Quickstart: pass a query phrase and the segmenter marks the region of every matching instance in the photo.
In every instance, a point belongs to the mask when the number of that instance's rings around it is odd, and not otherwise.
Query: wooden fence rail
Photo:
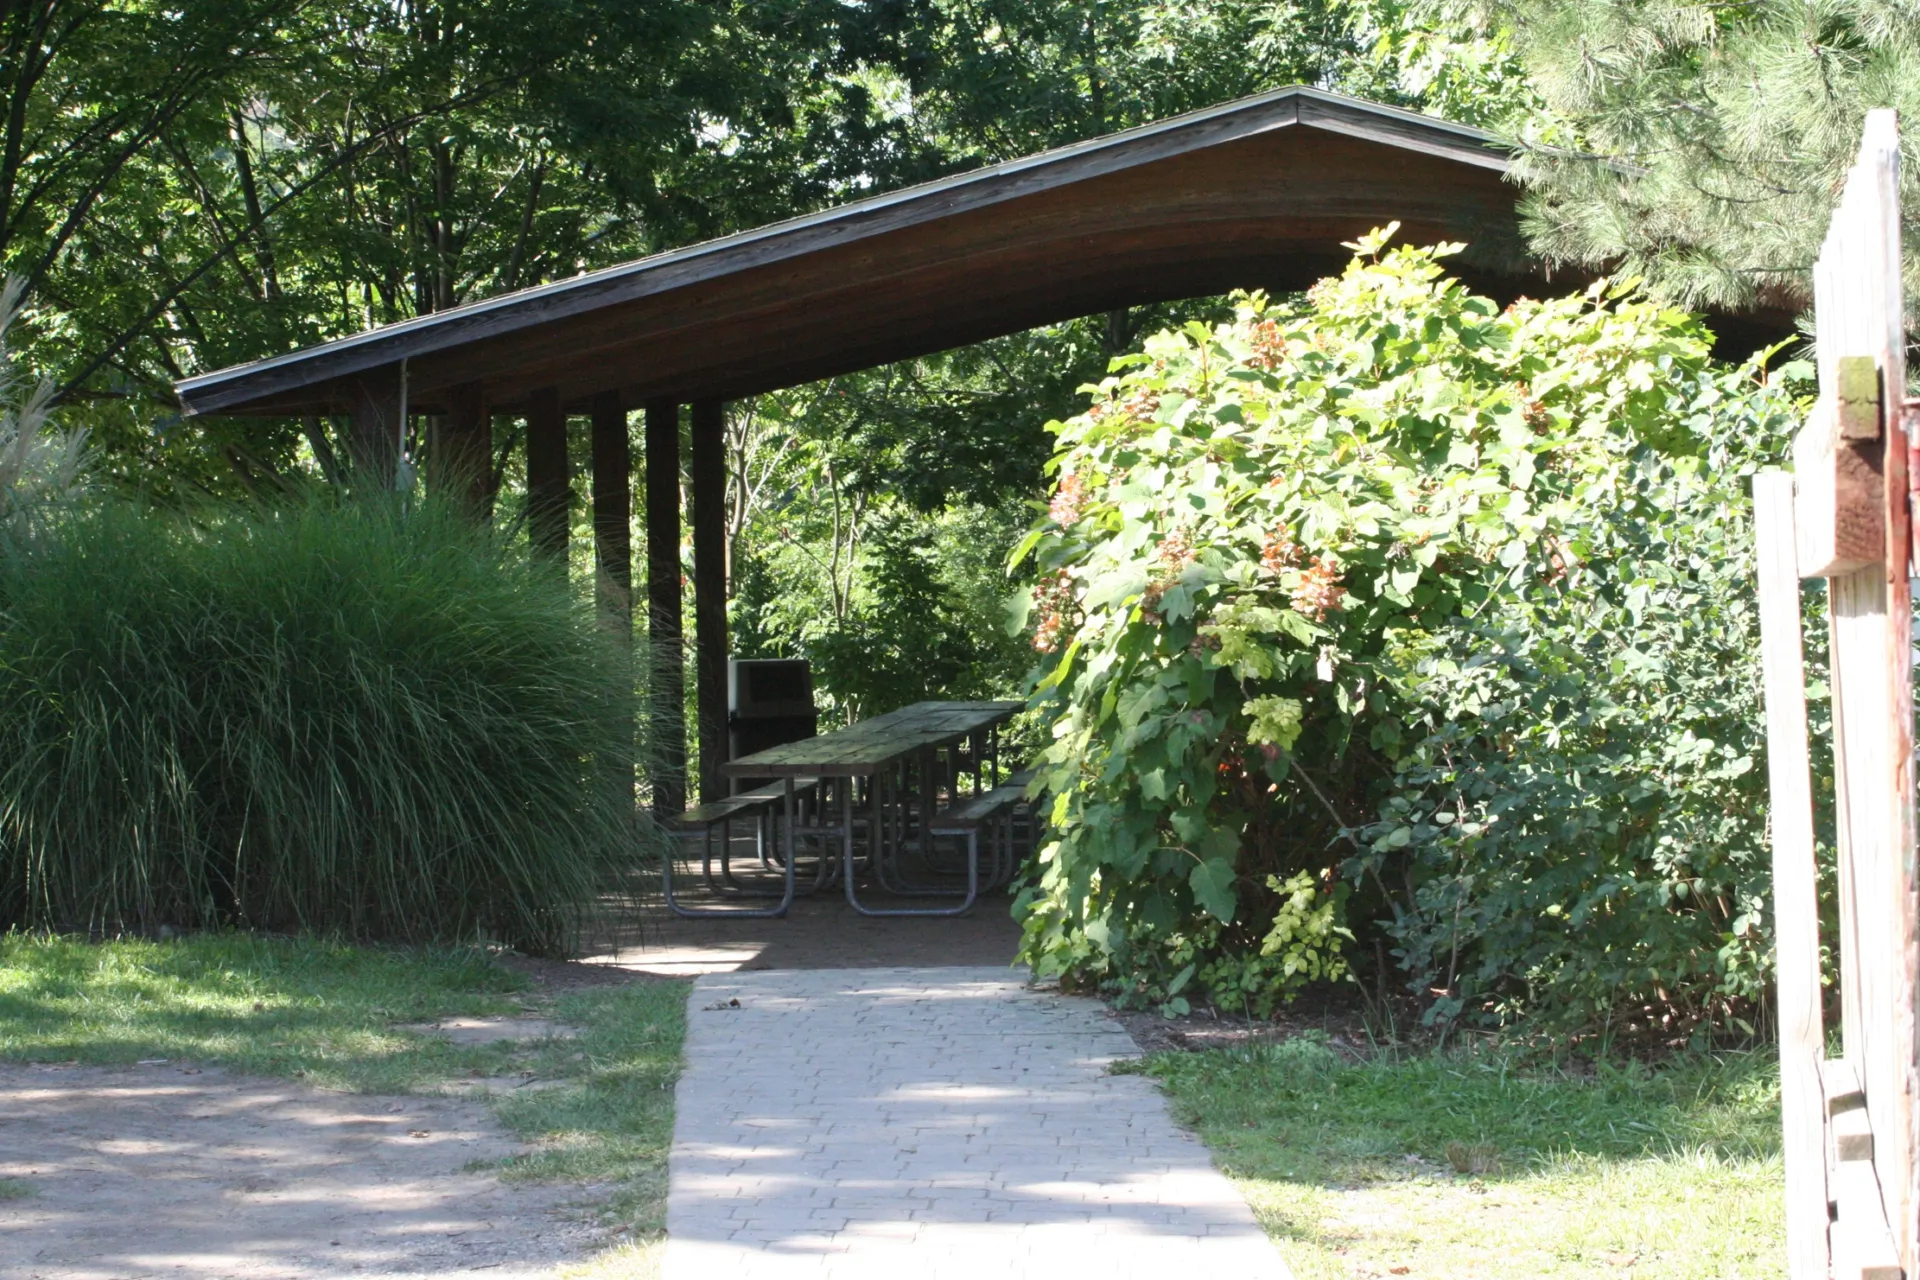
[[[1920,1110],[1915,1109],[1920,1043],[1916,1038],[1916,993],[1920,991],[1920,868],[1916,864],[1911,575],[1915,564],[1911,448],[1920,417],[1907,401],[1898,195],[1900,146],[1893,111],[1873,111],[1814,273],[1819,402],[1794,443],[1794,474],[1767,473],[1755,478],[1755,510],[1770,781],[1789,1258],[1791,1280],[1895,1280],[1920,1274]],[[1823,1023],[1813,817],[1801,628],[1801,579],[1826,579],[1830,642],[1840,974],[1840,1057],[1829,1059]]]

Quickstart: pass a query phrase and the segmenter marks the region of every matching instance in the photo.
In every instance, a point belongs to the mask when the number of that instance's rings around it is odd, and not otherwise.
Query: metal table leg
[[[764,908],[691,907],[680,904],[675,896],[672,877],[673,852],[663,852],[662,869],[664,896],[670,911],[681,917],[698,918],[736,917],[741,918],[782,918],[789,909],[795,896],[795,864],[793,843],[794,794],[792,778],[787,778],[785,786],[784,806],[786,819],[784,891],[777,904]],[[702,833],[710,849],[709,833]]]
[[[860,903],[855,887],[851,787],[843,795],[845,893],[850,906],[861,915],[872,917],[933,917],[956,916],[970,909],[977,897],[979,888],[977,830],[968,832],[968,888],[964,901],[956,906],[940,908],[872,908]]]

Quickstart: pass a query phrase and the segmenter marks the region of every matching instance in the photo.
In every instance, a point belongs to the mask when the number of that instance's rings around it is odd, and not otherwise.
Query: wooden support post
[[[631,457],[627,415],[618,391],[596,395],[591,402],[591,471],[592,517],[596,563],[596,586],[606,624],[613,628],[623,649],[630,652],[632,642]],[[623,718],[626,754],[608,768],[611,781],[626,806],[633,803],[634,776],[632,747],[635,731],[629,700],[622,703],[629,709]],[[630,662],[625,692],[630,697],[632,686]]]
[[[680,439],[678,406],[671,400],[653,400],[645,405],[645,472],[650,703],[649,762],[655,816],[675,817],[686,808],[680,487]]]
[[[565,566],[568,545],[570,494],[566,418],[558,390],[550,387],[537,390],[530,396],[526,423],[527,520],[530,542],[535,552]]]
[[[595,395],[591,407],[592,513],[599,587],[603,604],[618,621],[623,637],[630,639],[632,606],[631,493],[631,456],[627,417],[618,391]]]
[[[1760,627],[1769,774],[1777,992],[1787,1214],[1787,1248],[1790,1280],[1827,1280],[1829,1246],[1822,1062],[1824,1053],[1818,909],[1799,573],[1797,569],[1793,476],[1772,470],[1754,477]]]
[[[476,381],[457,385],[448,392],[448,410],[442,418],[427,472],[428,488],[445,496],[476,522],[486,523],[489,515],[489,486],[493,447],[492,422],[483,387]]]
[[[369,371],[348,381],[349,409],[352,424],[350,448],[356,487],[374,491],[390,491],[397,487],[405,411],[404,371],[397,366]]]
[[[728,793],[719,767],[728,759],[726,685],[728,651],[727,618],[724,403],[717,400],[695,401],[691,407],[691,477],[696,625],[696,659],[701,801],[710,802]]]

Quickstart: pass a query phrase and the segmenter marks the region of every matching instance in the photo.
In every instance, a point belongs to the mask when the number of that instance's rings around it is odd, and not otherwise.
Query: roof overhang
[[[1444,121],[1304,87],[1291,87],[1100,138],[181,381],[176,389],[188,414],[282,414],[344,411],[361,383],[404,372],[409,402],[419,412],[442,408],[452,387],[479,384],[491,405],[507,410],[549,386],[572,408],[611,391],[633,406],[652,398],[733,399],[1105,310],[1253,287],[1299,289],[1343,262],[1342,241],[1394,220],[1407,241],[1467,240],[1459,273],[1473,285],[1502,295],[1555,287],[1520,241],[1506,157],[1489,134]]]

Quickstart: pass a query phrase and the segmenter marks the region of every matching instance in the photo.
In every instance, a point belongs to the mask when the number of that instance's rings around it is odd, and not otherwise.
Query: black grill
[[[774,746],[816,736],[817,722],[809,662],[803,659],[731,659],[728,670],[729,759],[737,759]],[[737,777],[734,781],[735,791],[750,789],[768,780]]]

